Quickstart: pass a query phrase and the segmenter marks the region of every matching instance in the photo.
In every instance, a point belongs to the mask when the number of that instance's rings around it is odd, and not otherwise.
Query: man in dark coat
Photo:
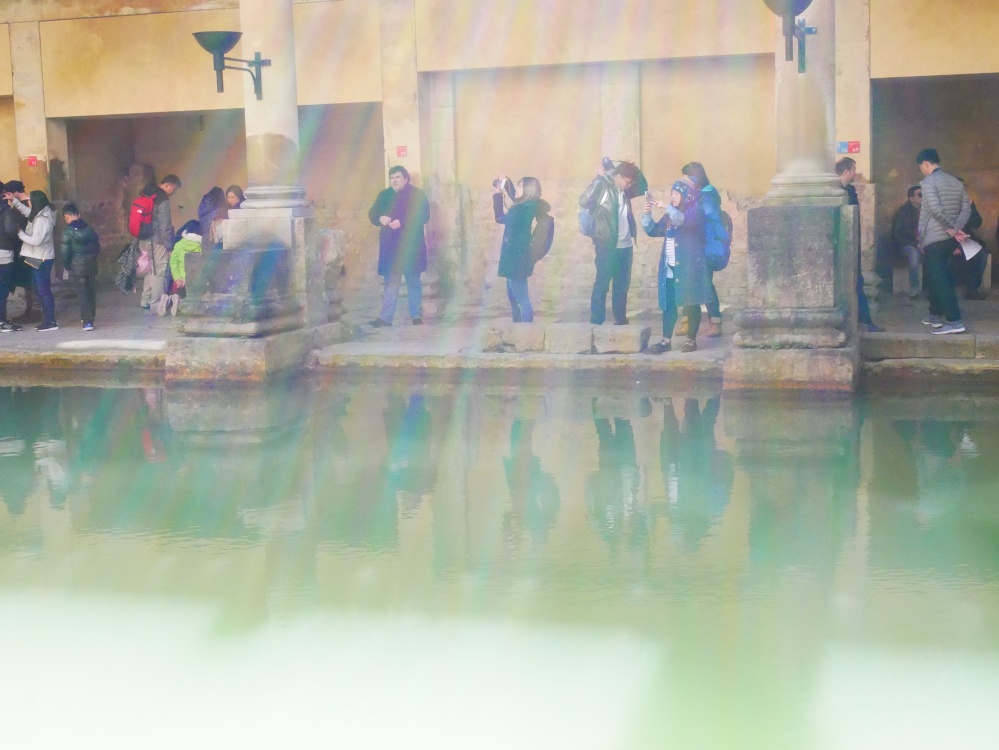
[[[884,329],[876,325],[873,321],[868,300],[864,288],[864,281],[861,266],[861,251],[858,243],[857,249],[857,275],[856,292],[858,300],[858,330],[876,333],[885,331]],[[858,206],[858,220],[859,218],[859,198],[855,187],[853,183],[857,175],[856,161],[849,157],[843,157],[835,163],[836,173],[848,197],[848,204]]]
[[[647,190],[647,182],[638,167],[630,162],[624,161],[614,165],[602,164],[600,172],[579,199],[580,207],[590,210],[594,216],[594,229],[592,237],[595,251],[596,276],[591,297],[590,323],[600,326],[605,320],[607,294],[613,281],[612,308],[616,325],[625,325],[629,322],[626,314],[633,260],[634,244],[637,228],[630,201]]]
[[[892,236],[897,252],[905,258],[909,275],[910,298],[915,299],[920,296],[920,275],[922,260],[917,235],[920,205],[922,201],[922,190],[918,184],[909,188],[907,202],[898,209],[893,217],[892,224]]]
[[[427,267],[427,248],[423,228],[429,219],[429,202],[424,192],[410,184],[410,175],[404,167],[396,165],[389,169],[390,187],[380,192],[369,212],[369,218],[372,224],[380,227],[378,274],[384,278],[384,294],[380,316],[370,323],[374,327],[391,327],[396,308],[400,282],[405,276],[409,310],[413,325],[422,325],[422,287],[420,275]]]

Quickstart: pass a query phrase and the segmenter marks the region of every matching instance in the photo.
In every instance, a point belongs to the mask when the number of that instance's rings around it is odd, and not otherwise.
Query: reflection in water
[[[598,440],[597,469],[590,475],[587,487],[587,501],[591,522],[602,538],[614,549],[624,536],[633,545],[642,546],[647,538],[649,528],[648,511],[640,495],[640,474],[637,462],[634,433],[631,420],[622,418],[593,418]]]
[[[205,674],[207,660],[184,650],[175,633],[190,632],[191,606],[209,623],[200,650],[223,654],[240,643],[242,658],[213,664],[212,684],[219,695],[267,685],[274,670],[310,688],[294,695],[353,695],[342,674],[359,683],[420,686],[389,703],[354,702],[346,725],[330,704],[296,714],[302,721],[331,719],[320,735],[352,747],[375,746],[335,732],[347,725],[409,726],[400,712],[450,717],[465,728],[462,741],[426,741],[425,746],[460,748],[516,715],[518,726],[547,726],[552,717],[585,717],[594,728],[572,735],[571,747],[658,747],[781,748],[862,746],[852,730],[864,705],[882,706],[871,733],[885,746],[914,746],[902,716],[879,696],[911,688],[924,672],[907,666],[924,654],[972,654],[972,663],[995,663],[999,648],[999,415],[999,403],[975,401],[772,402],[609,388],[346,383],[318,389],[298,384],[236,394],[186,391],[0,388],[0,611],[38,614],[37,622],[72,622],[77,639],[60,662],[45,660],[53,640],[20,633],[15,684],[28,684],[33,663],[57,682],[96,630],[107,641],[101,653],[133,690],[148,679],[116,644],[127,636],[163,645],[187,674]],[[954,747],[997,746],[997,728],[972,714],[964,725],[947,728]],[[999,698],[998,671],[971,679],[963,657],[953,657],[941,681],[974,685]],[[44,725],[37,712],[62,710],[29,692],[0,699],[30,726]],[[570,735],[564,718],[535,734],[552,748]],[[937,694],[923,714],[943,723],[954,698]],[[403,742],[388,729],[367,738],[385,747]],[[329,668],[280,671],[295,662],[311,666],[322,653]],[[76,700],[95,716],[106,709],[88,695]],[[242,727],[274,717],[241,712]],[[41,610],[23,603],[33,591],[44,596]],[[440,674],[466,687],[456,696]],[[910,683],[898,682],[899,661]],[[862,662],[864,680],[850,680]]]
[[[549,472],[543,470],[539,459],[534,452],[534,434],[535,421],[531,419],[514,419],[511,426],[509,455],[503,459],[504,468],[511,501],[510,508],[504,517],[504,535],[510,548],[516,548],[524,531],[536,543],[544,543],[556,520],[560,503],[559,490],[554,478]]]
[[[660,443],[660,463],[668,495],[667,514],[671,522],[672,535],[689,550],[696,550],[713,525],[721,516],[728,504],[733,478],[732,464],[728,453],[716,448],[715,430],[722,397],[716,395],[706,401],[703,412],[696,398],[685,398],[682,429],[677,417],[671,399],[665,400],[662,433]]]

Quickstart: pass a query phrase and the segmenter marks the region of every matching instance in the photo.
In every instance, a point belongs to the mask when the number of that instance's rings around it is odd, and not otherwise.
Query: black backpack
[[[548,213],[538,213],[535,218],[535,225],[532,232],[531,239],[531,259],[532,263],[536,263],[546,256],[552,247],[554,237],[555,225],[554,218]]]

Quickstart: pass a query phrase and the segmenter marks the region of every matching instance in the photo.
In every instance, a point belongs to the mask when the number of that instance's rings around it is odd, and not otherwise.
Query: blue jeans
[[[528,282],[526,278],[518,279],[506,278],[506,284],[507,294],[511,305],[513,322],[533,322],[534,312],[529,296]]]
[[[43,324],[56,323],[54,297],[51,290],[51,271],[55,260],[49,259],[42,262],[39,268],[32,270],[32,280],[34,289],[39,299],[42,310]]]
[[[874,325],[871,315],[869,304],[864,288],[864,279],[862,275],[859,256],[858,256],[857,279],[856,291],[858,300],[858,322],[865,325]]]
[[[397,305],[399,287],[404,274],[395,274],[385,277],[383,303],[379,317],[390,324],[393,320]],[[412,275],[408,274],[404,275],[406,283],[409,313],[412,319],[422,318],[422,285],[419,272]]]
[[[613,281],[612,309],[616,324],[624,324],[627,320],[627,299],[631,278],[634,247],[609,249],[597,249],[595,255],[596,277],[591,296],[591,311],[590,322],[598,326],[606,320],[606,297]]]

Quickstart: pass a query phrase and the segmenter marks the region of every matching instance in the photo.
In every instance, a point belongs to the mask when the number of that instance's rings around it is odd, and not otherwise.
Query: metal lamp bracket
[[[807,26],[805,20],[798,18],[794,26],[792,37],[798,41],[798,72],[802,73],[806,72],[806,40],[807,36],[817,34],[817,27]],[[788,38],[788,60],[792,59],[790,52],[790,38]]]
[[[257,100],[262,100],[262,85],[261,68],[271,66],[271,59],[261,59],[261,54],[257,51],[253,60],[247,60],[239,58],[222,57],[224,63],[234,62],[244,64],[239,66],[224,64],[221,68],[246,72],[251,75]]]

